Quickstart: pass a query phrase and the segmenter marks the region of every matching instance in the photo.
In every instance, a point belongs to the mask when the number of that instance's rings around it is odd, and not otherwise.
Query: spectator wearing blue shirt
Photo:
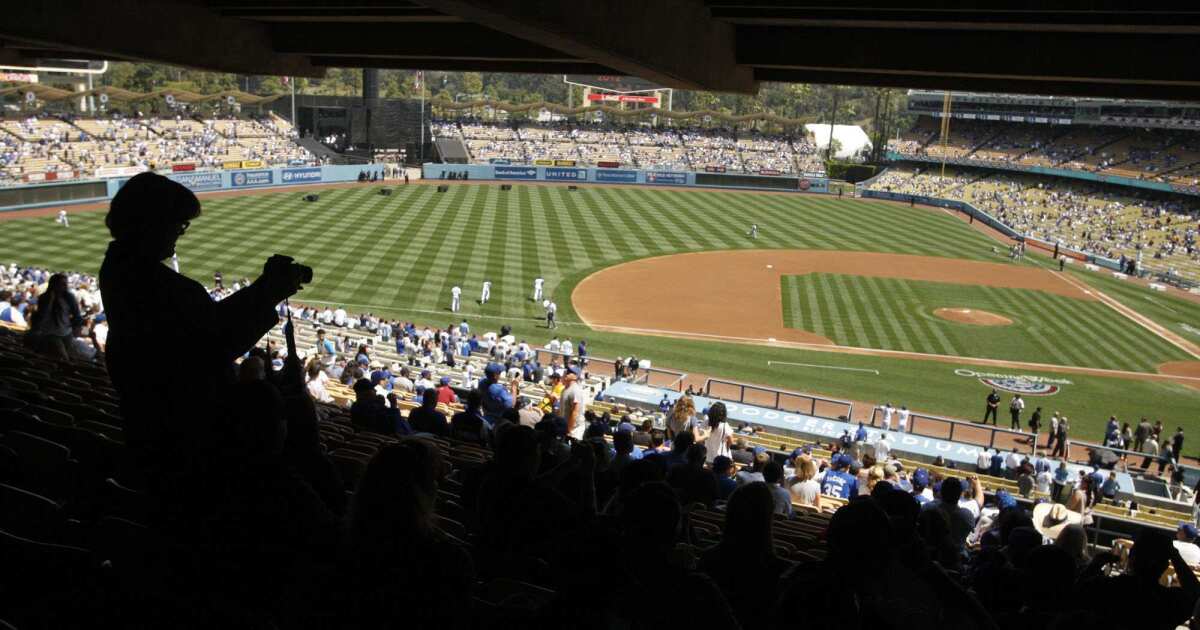
[[[733,461],[728,457],[721,455],[713,459],[712,466],[713,473],[716,478],[717,488],[717,500],[728,500],[733,491],[737,489],[738,485],[732,476],[733,468]]]
[[[664,393],[661,401],[659,402],[658,407],[661,413],[668,413],[672,406],[671,402],[668,395]]]
[[[822,494],[848,499],[858,494],[857,478],[845,472],[850,463],[850,458],[843,454],[837,454],[832,458],[831,467],[826,473],[822,485]]]
[[[1065,460],[1060,460],[1058,468],[1054,471],[1054,477],[1052,482],[1051,499],[1056,500],[1061,494],[1069,478],[1069,471],[1067,468]]]
[[[911,494],[920,506],[932,501],[931,492],[927,494],[926,490],[929,486],[930,482],[929,472],[925,469],[917,469],[912,476],[911,482],[912,488]]]
[[[518,394],[515,384],[504,384],[499,381],[500,377],[504,372],[504,366],[494,362],[488,364],[485,369],[485,379],[479,386],[482,396],[482,407],[483,417],[490,425],[494,425],[501,420],[505,410],[513,407],[515,398]]]
[[[585,340],[581,340],[578,344],[577,349],[577,361],[580,367],[586,367],[588,359],[588,353]]]
[[[868,435],[868,433],[864,426],[861,420],[858,425],[858,428],[855,434],[854,439],[855,442],[866,442]]]
[[[1003,476],[1003,466],[1004,458],[997,450],[991,456],[988,474],[995,477],[999,477]]]

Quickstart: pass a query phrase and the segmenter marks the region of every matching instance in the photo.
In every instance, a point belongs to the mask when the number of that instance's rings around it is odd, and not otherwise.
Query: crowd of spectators
[[[93,177],[99,168],[126,167],[149,169],[168,169],[174,164],[191,164],[198,168],[213,168],[231,161],[258,160],[268,165],[311,162],[315,158],[295,142],[296,134],[289,124],[275,116],[253,119],[166,117],[135,115],[129,116],[114,112],[103,118],[53,117],[31,117],[0,122],[0,182],[17,183],[31,177],[42,179],[52,172],[57,179]]]
[[[920,116],[911,129],[889,142],[889,148],[903,155],[1007,165],[1020,168],[1029,166],[1052,167],[1163,182],[1189,188],[1200,187],[1200,136],[1193,130],[1171,130],[1075,125],[1070,126],[961,119],[950,120],[950,133],[944,146],[941,141],[939,120]]]
[[[585,165],[608,161],[631,166],[669,170],[722,170],[733,172],[780,174],[824,172],[824,165],[810,137],[693,127],[671,128],[636,125],[627,126],[595,123],[488,123],[473,121],[434,121],[433,128],[435,137],[460,137],[474,160],[483,161],[499,158],[520,162],[529,162],[540,159],[576,160]]]
[[[1188,276],[1200,274],[1200,205],[1185,196],[1141,193],[1137,190],[1075,180],[1019,173],[984,173],[962,168],[948,167],[944,178],[938,165],[923,169],[911,167],[892,167],[870,184],[873,189],[961,200],[968,202],[1021,233],[1116,260],[1141,258],[1144,270],[1171,270]]]

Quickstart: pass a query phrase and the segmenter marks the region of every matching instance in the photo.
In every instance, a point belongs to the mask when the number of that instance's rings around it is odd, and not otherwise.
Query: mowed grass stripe
[[[588,190],[589,194],[584,198],[591,215],[599,229],[610,241],[612,245],[614,257],[619,258],[644,255],[649,252],[638,242],[627,239],[625,235],[629,234],[630,226],[624,224],[617,226],[613,221],[611,200],[595,190]]]
[[[650,196],[652,213],[668,228],[685,236],[685,246],[690,250],[719,249],[723,248],[719,229],[713,229],[704,218],[704,213],[698,211],[695,207],[696,199],[689,197],[687,210],[676,209],[673,213],[670,199],[661,194]]]
[[[444,263],[432,255],[440,248],[443,239],[438,236],[450,228],[467,197],[468,186],[454,186],[450,188],[452,194],[439,194],[440,200],[431,201],[433,212],[425,211],[417,216],[430,217],[422,223],[410,241],[411,247],[407,249],[415,273],[410,273],[396,289],[396,295],[401,299],[421,308],[448,308],[450,301],[450,294],[442,295],[420,294],[420,289],[431,275],[445,276]]]
[[[564,240],[565,234],[556,214],[550,205],[541,202],[540,198],[544,193],[545,187],[529,188],[521,190],[525,198],[521,200],[530,204],[534,212],[534,216],[541,219],[540,231],[544,231],[546,239],[545,244],[554,256],[557,268],[570,268],[575,265],[574,260]]]
[[[933,309],[926,300],[916,294],[913,284],[905,280],[899,280],[897,284],[901,292],[907,297],[908,305],[905,315],[911,326],[917,333],[919,341],[923,346],[936,348],[935,353],[944,354],[955,354],[955,349],[943,329],[944,324],[935,321],[930,313]]]
[[[480,189],[483,193],[471,198],[460,208],[459,215],[465,213],[450,230],[441,244],[442,250],[435,255],[444,271],[439,282],[426,282],[422,287],[421,292],[443,297],[448,303],[452,287],[458,284],[462,290],[461,302],[465,311],[467,304],[473,304],[481,297],[482,281],[491,280],[496,285],[495,278],[485,277],[471,277],[469,273],[471,261],[480,258],[475,252],[475,243],[473,237],[476,226],[480,223],[492,196],[492,187]],[[494,285],[491,300],[498,300],[498,287]],[[431,275],[429,280],[435,280],[437,276]],[[484,269],[488,262],[484,261]]]
[[[675,231],[667,228],[658,217],[644,211],[649,204],[647,197],[639,195],[635,197],[625,189],[614,189],[614,196],[622,201],[624,208],[618,209],[617,213],[627,223],[637,224],[635,229],[640,231],[641,235],[655,243],[654,250],[661,251],[666,250],[680,252],[694,251],[696,248],[685,243]]]

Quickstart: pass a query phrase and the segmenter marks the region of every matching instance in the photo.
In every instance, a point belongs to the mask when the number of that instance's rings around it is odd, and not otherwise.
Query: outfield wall
[[[198,171],[163,174],[168,178],[178,182],[195,192],[210,192],[356,181],[361,171],[376,172],[382,177],[384,165],[380,164],[365,165],[336,165],[293,167],[285,166],[257,169]],[[110,200],[130,177],[121,177],[99,180],[52,182],[0,189],[0,212],[27,209],[104,202]]]
[[[1027,242],[1029,246],[1048,251],[1054,251],[1055,243],[1019,232],[987,213],[964,201],[927,196],[868,189],[869,183],[876,178],[858,184],[858,193],[859,197],[889,200],[944,208],[963,213],[1011,238]],[[1118,271],[1122,271],[1119,262],[1090,252],[1060,246],[1059,253],[1077,260],[1094,264]]]
[[[448,164],[426,163],[423,167],[423,178],[429,180],[449,179],[453,173],[456,179],[477,180],[513,182],[528,181],[544,181],[583,184],[611,184],[723,188],[747,190],[770,190],[792,192],[829,193],[829,180],[824,177],[762,175],[743,173],[727,173],[562,166],[486,164]]]

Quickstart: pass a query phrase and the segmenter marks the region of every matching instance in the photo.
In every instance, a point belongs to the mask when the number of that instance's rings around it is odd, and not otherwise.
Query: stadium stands
[[[0,184],[13,184],[31,179],[40,180],[52,173],[55,179],[95,177],[98,169],[128,167],[170,169],[173,164],[187,164],[199,168],[221,167],[225,163],[252,160],[268,165],[314,162],[315,156],[296,144],[291,124],[274,115],[260,119],[210,119],[138,117],[128,118],[115,114],[108,118],[62,118],[35,117],[0,121]]]
[[[581,164],[608,162],[648,169],[681,170],[719,170],[769,174],[824,173],[824,164],[811,139],[805,136],[774,135],[716,129],[684,128],[674,129],[639,126],[625,127],[583,123],[525,123],[514,125],[463,120],[433,122],[434,137],[462,137],[474,160],[480,162],[501,159],[519,163],[531,163],[537,160],[574,160]]]

